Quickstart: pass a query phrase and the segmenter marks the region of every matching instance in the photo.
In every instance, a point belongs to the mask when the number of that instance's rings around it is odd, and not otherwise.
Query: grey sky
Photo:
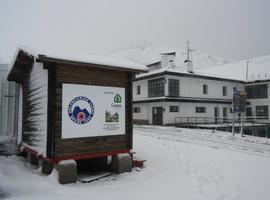
[[[49,1],[25,0],[0,0],[0,62],[9,60],[18,45],[29,46],[33,48],[52,49],[59,51],[73,51],[94,54],[107,53],[116,49],[127,48],[132,45],[140,43],[144,40],[149,44],[185,48],[185,41],[189,39],[193,47],[200,51],[224,58],[236,60],[263,55],[270,54],[270,0],[264,0],[87,0],[53,0]]]

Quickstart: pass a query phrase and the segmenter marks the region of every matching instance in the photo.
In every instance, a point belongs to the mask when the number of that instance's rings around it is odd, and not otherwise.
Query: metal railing
[[[225,131],[232,132],[233,126],[233,118],[231,117],[217,118],[219,117],[175,117],[175,126],[181,127],[194,128],[212,129]],[[264,137],[269,137],[270,131],[270,125],[268,119],[268,117],[256,116],[250,116],[248,117],[244,117],[244,130],[245,130],[244,134],[261,136]],[[234,121],[234,123],[236,131],[240,132],[241,123],[241,119],[240,117],[236,117]]]
[[[194,126],[201,125],[206,124],[204,125],[213,124],[224,124],[233,123],[233,118],[231,117],[225,117],[221,118],[217,117],[175,117],[175,124],[178,125],[187,125]],[[250,116],[248,117],[244,117],[244,122],[255,123],[267,123],[266,120],[268,120],[268,117],[254,116]],[[236,123],[241,123],[241,119],[240,117],[236,117],[234,121]]]

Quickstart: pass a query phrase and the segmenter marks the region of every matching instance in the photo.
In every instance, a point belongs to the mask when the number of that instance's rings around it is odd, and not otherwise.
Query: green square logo
[[[117,93],[114,97],[114,103],[121,103],[121,96],[118,94]]]

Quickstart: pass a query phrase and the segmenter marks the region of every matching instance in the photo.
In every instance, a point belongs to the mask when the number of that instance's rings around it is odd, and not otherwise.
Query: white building
[[[211,75],[211,68],[204,70],[189,73],[182,70],[174,63],[175,53],[161,54],[161,62],[157,62],[149,65],[150,72],[138,75],[133,82],[133,117],[135,123],[161,125],[167,125],[179,123],[179,120],[198,120],[198,123],[209,122],[213,122],[219,118],[219,120],[226,120],[234,115],[231,113],[234,86],[239,91],[247,91],[247,104],[246,109],[247,116],[252,116],[257,118],[257,122],[264,123],[269,123],[269,107],[270,101],[269,96],[270,92],[269,89],[270,79],[266,78],[263,80],[256,80],[248,81],[242,78],[236,77],[226,77],[226,74],[216,75]],[[226,65],[218,67],[221,72]]]

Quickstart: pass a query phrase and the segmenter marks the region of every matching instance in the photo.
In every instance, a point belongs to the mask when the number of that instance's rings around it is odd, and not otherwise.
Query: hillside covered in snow
[[[217,77],[234,79],[246,81],[262,80],[266,80],[270,79],[270,55],[265,55],[267,56],[263,56],[252,58],[247,60],[243,60],[222,65],[197,70],[198,73],[205,74],[213,75]]]
[[[246,60],[236,61],[230,61],[214,56],[203,53],[196,51],[192,51],[191,55],[191,59],[193,64],[194,74],[205,76],[215,77],[238,80],[245,81],[266,80],[270,80],[270,55],[263,56],[251,58]],[[187,64],[183,62],[187,59],[186,50],[170,48],[162,46],[148,46],[144,47],[139,47],[126,49],[117,51],[111,54],[109,56],[122,58],[128,60],[146,65],[152,64],[161,61],[161,53],[176,52],[175,59],[175,67],[170,66],[160,69],[149,72],[151,74],[158,73],[164,71],[170,71],[174,72],[187,73]]]
[[[164,46],[146,46],[144,47],[138,47],[125,49],[116,51],[110,54],[111,55],[109,56],[122,58],[128,60],[146,65],[152,64],[153,63],[161,61],[161,57],[160,53],[176,52],[175,62],[177,66],[185,66],[184,62],[187,58],[186,51],[185,49],[177,49]],[[203,53],[197,51],[193,51],[191,55],[193,63],[194,68],[205,68],[213,66],[225,64],[229,62],[229,61],[221,58]]]

